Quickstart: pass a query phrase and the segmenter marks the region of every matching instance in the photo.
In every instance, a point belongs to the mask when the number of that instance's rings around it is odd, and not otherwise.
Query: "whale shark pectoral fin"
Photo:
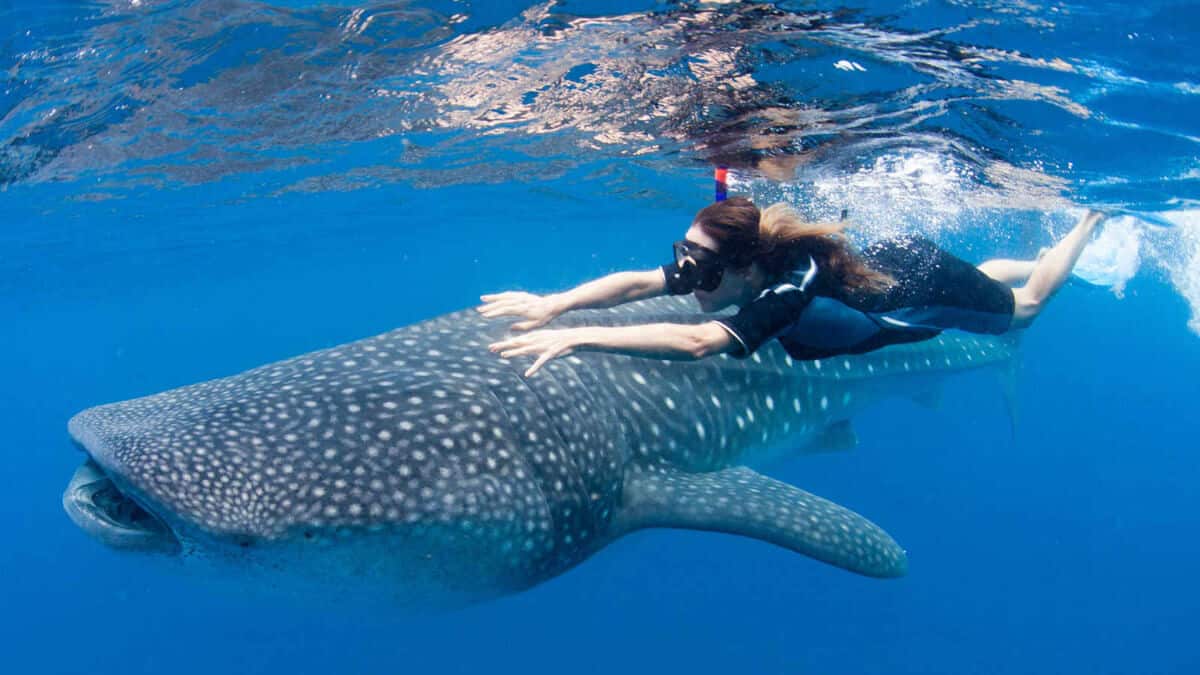
[[[861,516],[839,505],[743,467],[737,467],[709,473],[697,474],[678,472],[630,474],[626,479],[618,527],[625,531],[658,527],[719,531],[763,540],[853,572],[873,577],[899,577],[907,572],[906,554],[886,532]]]

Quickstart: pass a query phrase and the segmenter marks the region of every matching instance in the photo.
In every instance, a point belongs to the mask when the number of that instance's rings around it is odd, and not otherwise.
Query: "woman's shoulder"
[[[827,270],[811,256],[802,260],[797,266],[786,273],[776,283],[769,285],[769,290],[777,292],[797,290],[805,292],[814,292],[825,283],[825,279],[829,276]]]

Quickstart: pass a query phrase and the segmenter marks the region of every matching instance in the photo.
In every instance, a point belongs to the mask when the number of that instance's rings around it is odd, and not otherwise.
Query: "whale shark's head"
[[[89,535],[108,546],[120,550],[178,555],[183,551],[177,527],[168,524],[168,520],[179,522],[150,489],[138,486],[151,485],[147,480],[152,453],[163,449],[162,445],[152,450],[147,443],[138,438],[139,427],[154,419],[154,413],[134,415],[140,405],[116,404],[84,411],[70,420],[68,428],[75,443],[86,455],[72,477],[63,495],[63,506],[72,521]]]
[[[232,377],[83,411],[68,423],[73,440],[87,455],[68,485],[62,501],[71,519],[91,536],[116,549],[174,554],[221,549],[231,552],[286,546],[317,546],[321,542],[387,538],[394,548],[398,539],[429,536],[440,526],[468,532],[478,541],[509,536],[501,528],[542,529],[545,507],[499,401],[463,365],[458,378],[379,362],[380,347],[369,342],[275,364]]]
[[[504,374],[519,382],[513,371],[493,361],[463,361],[435,372],[408,367],[403,357],[385,351],[388,342],[406,339],[393,334],[259,368],[239,375],[83,411],[69,421],[69,434],[86,455],[62,497],[70,519],[96,540],[119,550],[168,554],[201,566],[212,561],[311,579],[340,579],[364,588],[383,579],[393,580],[394,595],[433,588],[441,605],[447,589],[462,595],[528,585],[541,572],[533,565],[549,546],[550,518],[546,502],[503,406],[488,386]],[[521,434],[539,433],[535,424]]]

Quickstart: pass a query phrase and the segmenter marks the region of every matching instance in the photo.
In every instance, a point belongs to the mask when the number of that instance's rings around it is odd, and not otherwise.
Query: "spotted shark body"
[[[871,401],[946,373],[1009,362],[1016,347],[1009,339],[958,335],[828,361],[794,361],[773,343],[744,361],[726,357],[683,363],[588,352],[553,361],[531,379],[520,376],[527,362],[509,362],[487,352],[486,345],[506,335],[508,322],[488,320],[469,310],[220,379],[83,411],[69,421],[70,434],[89,455],[64,494],[64,506],[78,525],[112,547],[166,553],[186,560],[218,564],[263,583],[286,576],[341,592],[360,589],[411,606],[463,604],[518,591],[560,574],[627,532],[648,527],[679,527],[720,531],[758,538],[859,573],[880,577],[899,576],[907,570],[904,552],[882,529],[843,507],[747,469],[780,456],[847,442],[846,420]],[[681,298],[664,298],[604,311],[575,312],[558,320],[560,326],[708,320]]]

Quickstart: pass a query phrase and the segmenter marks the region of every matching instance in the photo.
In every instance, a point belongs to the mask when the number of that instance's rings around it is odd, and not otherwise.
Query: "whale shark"
[[[487,345],[507,334],[508,323],[464,310],[358,341],[269,364],[243,373],[81,411],[68,422],[69,434],[86,455],[62,496],[66,513],[88,534],[114,549],[157,554],[246,579],[257,586],[286,585],[285,579],[338,594],[357,592],[405,606],[459,606],[521,591],[569,570],[624,534],[649,528],[688,528],[752,537],[862,575],[885,578],[906,574],[907,554],[883,529],[849,509],[755,470],[797,454],[852,446],[851,417],[880,397],[922,392],[946,374],[1013,362],[1017,343],[1010,337],[952,334],[865,354],[810,361],[793,360],[774,342],[744,360],[723,356],[696,361],[674,361],[584,352],[555,360],[530,379],[521,375],[526,359],[507,360],[487,352]],[[707,321],[685,298],[659,298],[610,309],[573,312],[556,320],[557,326]]]

